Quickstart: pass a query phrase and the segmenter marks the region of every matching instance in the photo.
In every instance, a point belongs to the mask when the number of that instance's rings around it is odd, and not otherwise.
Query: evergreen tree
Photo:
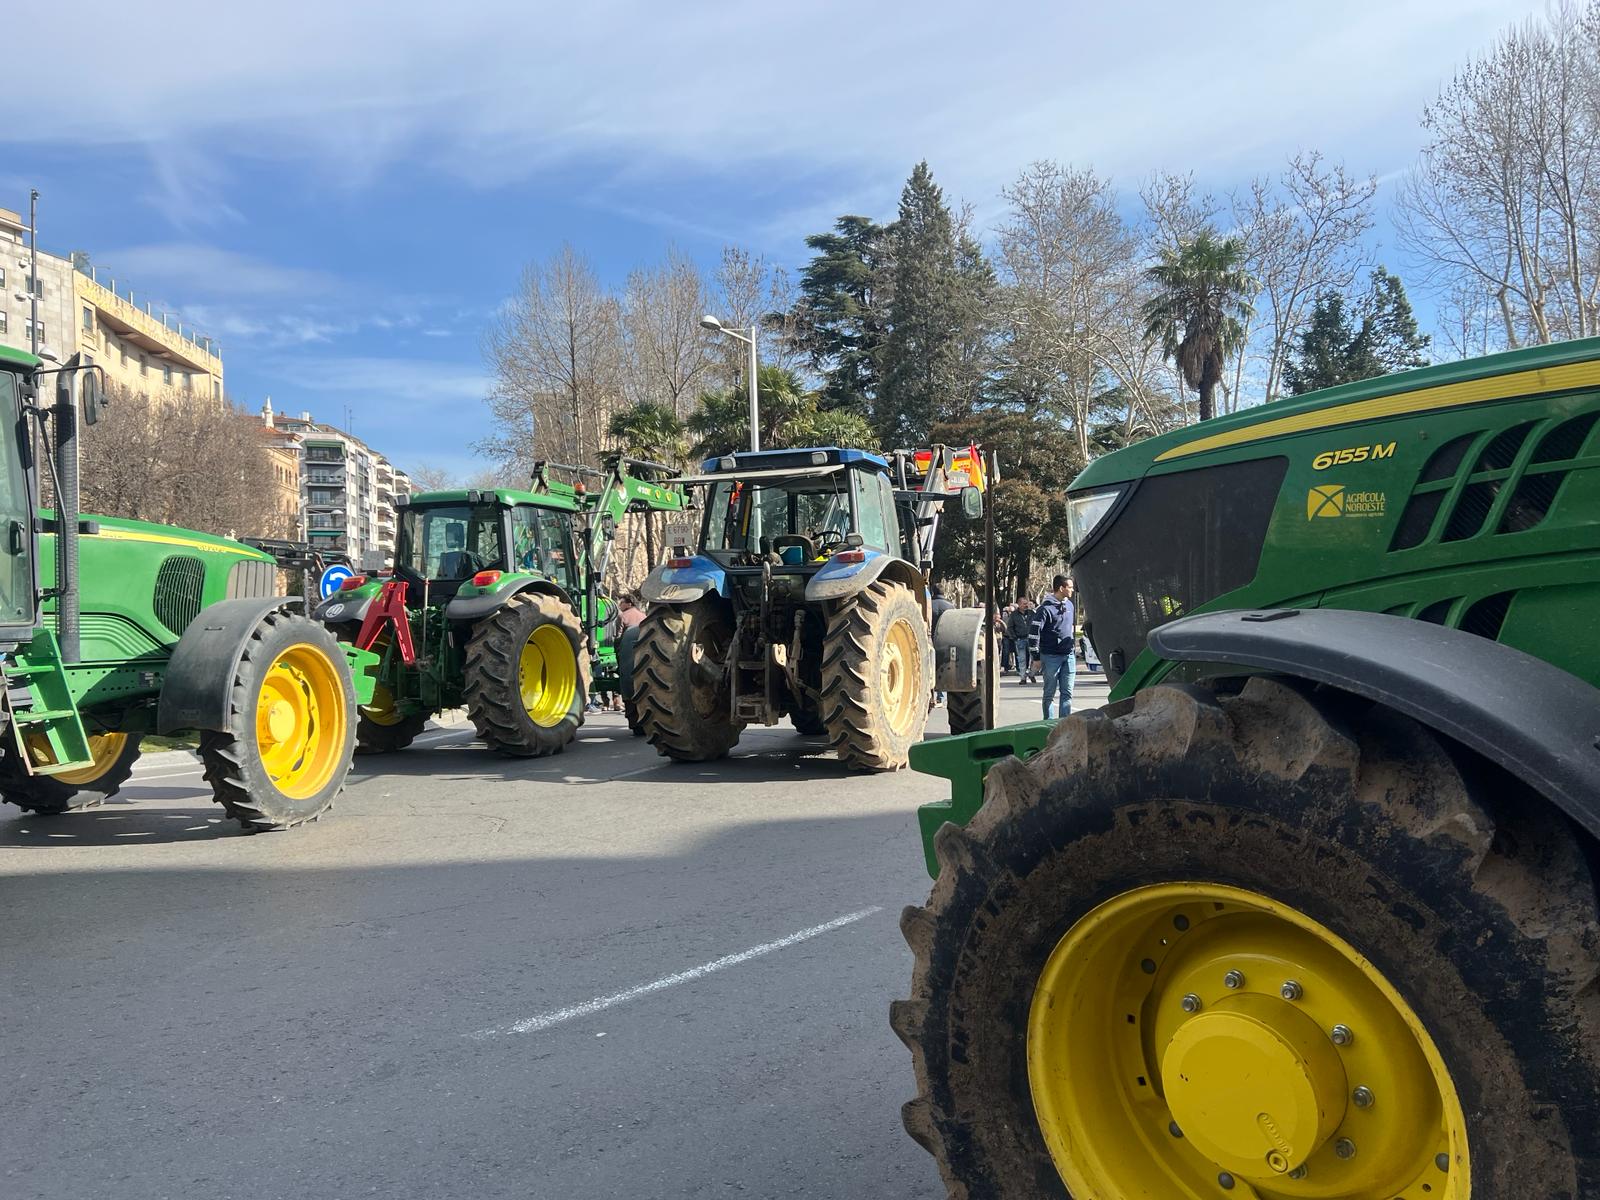
[[[1420,332],[1400,279],[1379,267],[1371,273],[1368,290],[1353,307],[1335,290],[1320,294],[1295,353],[1286,365],[1284,379],[1292,396],[1426,365],[1430,338]]]
[[[1258,286],[1246,269],[1246,249],[1239,238],[1219,239],[1209,227],[1177,248],[1162,249],[1159,261],[1145,272],[1156,293],[1143,307],[1147,335],[1159,341],[1164,355],[1175,362],[1185,381],[1199,393],[1199,417],[1202,421],[1213,417],[1215,389],[1222,379],[1223,364],[1245,339],[1245,323],[1254,311],[1249,299]]]
[[[758,373],[758,399],[761,447],[767,449],[831,445],[872,450],[878,448],[874,432],[861,415],[847,408],[824,409],[820,393],[806,389],[795,373],[777,366],[763,366]],[[692,454],[706,459],[749,447],[748,401],[744,385],[732,389],[704,392],[686,424],[693,441]]]
[[[884,445],[902,446],[921,442],[935,423],[968,413],[980,394],[988,366],[986,313],[994,276],[976,243],[960,231],[925,162],[916,165],[902,192],[898,218],[888,233],[893,264],[888,335],[883,347],[881,388],[870,412]]]
[[[887,326],[882,293],[887,282],[885,229],[867,217],[846,215],[836,219],[833,232],[811,235],[805,242],[815,254],[800,276],[801,300],[794,315],[798,340],[807,352],[812,367],[823,376],[822,403],[827,407],[849,407],[865,410],[878,395],[878,365]]]

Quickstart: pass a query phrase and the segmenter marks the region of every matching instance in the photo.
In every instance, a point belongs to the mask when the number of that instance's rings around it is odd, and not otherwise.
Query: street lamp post
[[[750,451],[759,451],[758,396],[758,352],[757,348],[758,326],[752,326],[747,335],[727,327],[715,316],[708,314],[701,318],[700,324],[704,328],[720,333],[749,346],[749,370],[747,390],[750,430]]]

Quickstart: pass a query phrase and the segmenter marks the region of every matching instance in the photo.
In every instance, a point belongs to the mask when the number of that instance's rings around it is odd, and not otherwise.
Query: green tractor
[[[1600,1197],[1600,387],[1600,340],[1589,339],[1354,383],[1177,430],[1096,460],[1071,485],[1073,560],[1090,637],[1115,684],[1108,706],[1058,722],[998,730],[919,746],[912,765],[952,780],[952,799],[921,810],[933,893],[901,919],[916,960],[911,997],[892,1006],[892,1025],[911,1050],[920,1094],[904,1108],[905,1127],[936,1158],[952,1197],[1223,1197],[1441,1200]]]
[[[512,756],[539,756],[559,752],[577,735],[591,689],[623,694],[616,656],[621,624],[615,606],[600,590],[619,522],[629,512],[682,511],[685,499],[667,466],[618,457],[602,472],[540,463],[529,489],[458,490],[414,495],[402,508],[394,571],[388,578],[353,577],[313,612],[346,642],[380,655],[375,694],[361,707],[356,729],[358,752],[393,752],[407,747],[439,711],[465,707],[479,735],[493,751]],[[576,474],[576,484],[552,478],[552,469]],[[603,481],[597,493],[582,481],[586,475]]]
[[[681,547],[640,586],[651,607],[627,660],[639,722],[657,752],[678,761],[708,761],[727,755],[748,723],[772,725],[787,715],[800,734],[826,735],[841,760],[853,770],[892,770],[905,766],[910,747],[921,739],[935,690],[949,694],[951,729],[961,732],[985,728],[985,677],[993,694],[980,609],[950,609],[934,625],[928,579],[940,517],[947,501],[959,500],[968,516],[981,511],[983,475],[976,450],[941,446],[884,457],[856,449],[816,448],[742,452],[706,461],[704,474],[681,482],[707,489],[700,548]]]
[[[285,828],[321,817],[341,789],[351,765],[356,704],[372,690],[368,672],[377,656],[339,646],[324,628],[293,611],[300,601],[277,595],[277,565],[269,555],[226,538],[138,521],[77,515],[78,400],[87,424],[99,420],[101,402],[97,369],[76,362],[51,370],[33,356],[0,347],[0,427],[6,431],[3,449],[5,552],[0,558],[0,666],[5,682],[4,736],[0,738],[0,797],[26,810],[51,815],[99,804],[129,778],[144,734],[198,733],[205,778],[227,813],[252,830]],[[58,512],[37,510],[39,459],[51,473]],[[55,455],[50,459],[46,419],[53,416]],[[47,386],[56,388],[52,407],[40,403]]]

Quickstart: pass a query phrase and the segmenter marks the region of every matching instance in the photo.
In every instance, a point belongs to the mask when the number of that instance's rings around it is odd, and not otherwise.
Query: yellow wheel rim
[[[275,788],[292,800],[316,796],[334,777],[342,762],[347,726],[345,700],[339,672],[331,659],[316,646],[301,642],[286,649],[269,665],[258,693],[255,727],[258,756]]]
[[[911,730],[915,720],[926,707],[928,700],[923,681],[923,666],[916,633],[909,621],[901,619],[893,622],[887,632],[881,665],[879,685],[889,726],[897,734],[904,734]]]
[[[125,750],[130,735],[123,733],[106,732],[89,734],[88,742],[93,762],[88,766],[76,770],[56,773],[51,778],[70,786],[81,787],[92,784],[104,776]]]
[[[1107,1200],[1153,1197],[1218,1197],[1234,1187],[1242,1197],[1388,1199],[1468,1200],[1470,1185],[1465,1116],[1447,1067],[1418,1016],[1375,966],[1322,924],[1263,895],[1215,884],[1175,883],[1141,888],[1107,901],[1080,919],[1053,949],[1039,978],[1030,1008],[1027,1045],[1029,1082],[1036,1116],[1056,1168],[1074,1196]]]
[[[554,727],[569,715],[576,699],[578,684],[578,669],[576,656],[565,633],[556,625],[544,624],[535,629],[524,645],[519,657],[519,684],[522,704],[531,721],[542,727]]]

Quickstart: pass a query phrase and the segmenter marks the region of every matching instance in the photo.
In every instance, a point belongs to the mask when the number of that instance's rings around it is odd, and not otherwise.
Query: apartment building
[[[38,352],[60,362],[79,352],[104,369],[109,385],[122,386],[152,398],[185,397],[219,404],[223,396],[223,362],[216,343],[149,299],[135,293],[131,284],[92,264],[87,253],[75,250],[68,258],[38,250],[38,279],[33,277],[27,224],[17,212],[0,208],[0,344],[27,350],[33,347],[32,299],[38,300]]]
[[[299,443],[301,504],[306,539],[316,546],[346,554],[361,570],[377,570],[389,565],[393,560],[400,502],[413,492],[409,476],[358,438],[334,426],[314,421],[308,411],[296,416],[274,413],[269,400],[262,413],[263,424],[284,434],[295,435]]]

